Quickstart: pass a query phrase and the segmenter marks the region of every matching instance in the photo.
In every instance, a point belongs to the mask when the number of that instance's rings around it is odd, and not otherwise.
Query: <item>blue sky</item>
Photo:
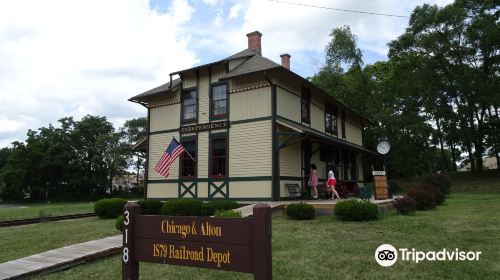
[[[8,146],[13,141],[24,141],[27,130],[58,123],[58,119],[69,116],[79,119],[88,114],[105,116],[118,127],[128,119],[145,116],[146,112],[142,106],[126,101],[130,97],[167,82],[170,73],[224,58],[247,47],[247,33],[257,30],[263,34],[262,41],[263,55],[280,64],[280,54],[287,53],[291,54],[291,70],[305,77],[312,76],[323,63],[325,47],[329,40],[328,34],[333,28],[349,25],[358,39],[358,46],[363,52],[365,64],[386,59],[387,43],[396,38],[406,29],[408,19],[348,13],[293,5],[265,0],[91,0],[2,0],[0,4],[0,77],[0,147]],[[308,1],[288,0],[292,2],[305,3],[328,7],[403,15],[409,15],[416,6],[425,3],[444,5],[452,1],[446,0],[410,1],[388,0],[312,0]]]

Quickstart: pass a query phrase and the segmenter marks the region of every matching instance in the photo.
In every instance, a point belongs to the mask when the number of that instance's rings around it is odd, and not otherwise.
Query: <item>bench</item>
[[[288,183],[284,185],[286,186],[290,198],[297,199],[301,197],[301,190],[299,184]]]

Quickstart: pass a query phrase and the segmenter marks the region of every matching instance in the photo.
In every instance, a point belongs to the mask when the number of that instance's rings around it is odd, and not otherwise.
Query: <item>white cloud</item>
[[[364,51],[372,52],[384,57],[388,50],[387,43],[403,33],[407,26],[408,18],[389,17],[336,11],[327,9],[323,9],[262,0],[251,0],[245,3],[243,25],[238,27],[230,26],[212,35],[217,38],[214,48],[222,48],[226,54],[229,50],[233,52],[246,48],[246,33],[258,30],[263,34],[262,42],[263,50],[263,55],[278,62],[280,53],[290,53],[292,57],[292,71],[294,66],[294,61],[299,60],[303,62],[308,58],[296,57],[294,53],[306,51],[323,52],[325,47],[329,40],[329,33],[334,28],[349,25],[353,33],[358,36],[358,46]],[[427,0],[409,1],[387,0],[361,1],[344,0],[334,1],[318,0],[308,4],[327,7],[402,15],[409,15],[416,6],[425,3],[444,5],[453,1],[450,0]],[[318,62],[310,60],[310,68]],[[290,0],[290,2],[307,3],[303,1]]]
[[[34,129],[54,123],[61,117],[73,116],[77,119],[87,114],[106,116],[117,125],[127,119],[145,114],[143,107],[126,101],[132,96],[167,82],[169,73],[190,67],[197,63],[208,63],[247,48],[246,34],[258,29],[262,34],[263,55],[279,63],[279,55],[286,52],[292,55],[292,69],[308,69],[310,73],[320,65],[325,45],[329,40],[329,33],[333,28],[348,25],[358,37],[358,46],[364,51],[378,54],[383,57],[387,51],[386,44],[402,33],[407,25],[407,19],[348,13],[260,0],[235,1],[203,0],[206,5],[199,2],[184,0],[174,0],[161,9],[150,9],[148,0],[44,0],[2,0],[0,4],[0,101],[2,108],[0,115],[0,146],[15,140],[24,140],[27,129]],[[389,0],[357,1],[340,0],[336,1],[315,0],[313,5],[392,14],[409,15],[415,6],[427,3],[445,5],[452,0],[428,0],[406,1]],[[208,52],[213,56],[220,54],[218,58],[205,58]],[[196,3],[202,7],[197,10],[189,4]],[[167,13],[160,13],[155,10],[163,10]],[[198,54],[192,50],[201,50]]]
[[[243,7],[241,4],[237,3],[238,4],[233,5],[230,10],[228,17],[228,19],[236,19],[238,16],[240,12]]]
[[[0,103],[2,107],[0,122],[0,143],[23,139],[28,128],[34,129],[56,122],[60,117],[71,116],[79,118],[87,114],[99,114],[118,121],[144,115],[144,108],[127,101],[128,98],[168,81],[168,74],[176,70],[190,67],[200,60],[188,47],[192,39],[185,27],[195,11],[186,0],[174,0],[165,14],[160,14],[150,9],[148,0],[69,0],[13,0],[0,2]]]
[[[215,6],[224,1],[220,0],[202,0],[204,3],[210,6]]]

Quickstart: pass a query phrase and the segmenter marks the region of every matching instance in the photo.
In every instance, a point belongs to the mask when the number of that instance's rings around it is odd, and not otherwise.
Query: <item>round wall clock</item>
[[[377,151],[381,154],[387,154],[389,152],[390,148],[390,143],[386,140],[382,140],[384,141],[380,141],[377,146]]]

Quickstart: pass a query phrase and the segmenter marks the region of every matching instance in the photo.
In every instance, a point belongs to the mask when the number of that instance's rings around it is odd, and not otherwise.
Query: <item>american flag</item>
[[[168,177],[170,167],[173,162],[181,153],[185,151],[184,147],[174,138],[173,138],[166,150],[158,162],[155,167],[155,170],[160,174],[165,177]]]

